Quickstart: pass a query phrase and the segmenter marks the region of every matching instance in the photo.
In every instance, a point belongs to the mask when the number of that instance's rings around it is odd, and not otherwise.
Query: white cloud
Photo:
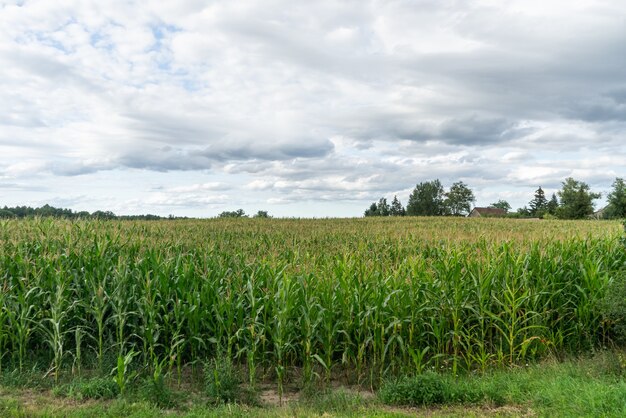
[[[477,188],[479,199],[508,195],[514,205],[524,204],[537,185],[556,187],[570,174],[606,190],[613,176],[624,176],[626,113],[626,55],[623,51],[625,3],[605,0],[555,1],[403,1],[289,2],[281,0],[259,1],[102,2],[73,0],[0,2],[0,184],[29,184],[12,198],[38,201],[51,196],[61,202],[64,182],[101,182],[112,207],[148,212],[169,205],[186,214],[212,215],[203,211],[225,205],[282,204],[297,215],[334,214],[332,206],[311,203],[336,201],[337,213],[350,213],[357,203],[409,189],[417,182],[439,177],[447,184],[460,179]],[[115,182],[122,181],[131,188],[139,172],[158,177],[162,189],[128,207],[128,196],[116,196]],[[79,202],[102,203],[86,189]]]

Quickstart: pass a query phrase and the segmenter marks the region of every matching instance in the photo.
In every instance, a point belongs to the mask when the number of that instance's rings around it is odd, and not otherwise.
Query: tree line
[[[445,191],[439,179],[423,182],[416,185],[409,197],[406,210],[395,195],[391,205],[388,204],[386,198],[382,198],[377,202],[372,203],[369,208],[365,211],[365,216],[444,216],[448,215],[459,216],[469,212],[475,199],[473,192],[466,184],[461,181],[454,183],[447,192]]]
[[[98,210],[93,212],[83,211],[74,211],[70,209],[62,208],[57,208],[47,204],[43,206],[34,208],[29,206],[22,206],[10,207],[4,206],[0,211],[0,218],[21,218],[44,217],[50,217],[68,219],[89,219],[112,220],[116,219],[123,220],[152,220],[175,219],[184,219],[170,215],[166,217],[151,214],[133,215],[117,215],[110,211],[104,211]]]
[[[390,205],[384,197],[373,203],[365,210],[364,216],[463,216],[468,215],[475,200],[474,192],[462,181],[455,183],[446,191],[439,179],[418,183],[409,197],[406,209],[395,195]],[[521,207],[515,212],[511,212],[511,205],[505,200],[501,199],[489,205],[489,207],[502,209],[507,217],[522,218],[547,218],[570,219],[583,219],[594,215],[594,205],[593,201],[602,197],[600,193],[592,192],[588,184],[569,177],[562,182],[562,187],[548,199],[542,187],[538,187],[528,205]],[[626,182],[621,178],[616,178],[612,185],[612,190],[607,196],[608,205],[598,212],[595,217],[606,219],[626,218]]]
[[[29,206],[4,207],[0,209],[0,219],[17,218],[50,217],[68,219],[87,219],[110,220],[159,220],[188,219],[188,217],[180,217],[172,215],[165,217],[151,214],[133,215],[117,215],[110,211],[102,211],[100,210],[92,212],[84,211],[73,211],[70,209],[58,208],[47,204],[43,206],[34,208]],[[244,218],[249,217],[242,208],[234,211],[225,211],[220,213],[217,217],[222,218]],[[257,218],[271,218],[267,211],[260,210],[252,217]]]

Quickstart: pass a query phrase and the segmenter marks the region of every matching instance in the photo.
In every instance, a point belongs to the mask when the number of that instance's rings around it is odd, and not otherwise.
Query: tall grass
[[[300,376],[303,385],[340,376],[376,387],[385,376],[421,372],[431,368],[448,369],[453,373],[528,362],[550,353],[583,352],[606,343],[605,327],[597,307],[609,278],[625,265],[626,255],[620,243],[620,223],[587,222],[409,218],[405,219],[317,220],[220,220],[163,222],[14,220],[0,221],[0,367],[23,368],[30,358],[44,359],[56,378],[93,352],[97,369],[103,370],[106,357],[117,359],[112,365],[122,392],[132,367],[146,369],[156,381],[176,370],[179,382],[183,365],[197,366],[219,353],[246,368],[251,387],[263,374],[275,377],[280,393],[290,376]]]

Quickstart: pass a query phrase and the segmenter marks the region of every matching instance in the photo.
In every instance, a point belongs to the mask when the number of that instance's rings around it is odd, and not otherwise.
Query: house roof
[[[507,213],[504,209],[489,207],[476,207],[471,210],[477,212],[482,216],[502,216],[507,214]]]

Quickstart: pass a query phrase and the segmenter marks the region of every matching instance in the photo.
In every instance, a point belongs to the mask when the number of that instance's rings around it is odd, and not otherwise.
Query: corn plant
[[[48,292],[46,296],[46,303],[49,307],[49,315],[43,318],[40,327],[44,340],[49,346],[53,354],[53,361],[52,366],[49,371],[54,374],[55,383],[58,382],[59,376],[64,355],[65,341],[65,336],[69,331],[66,326],[69,315],[70,316],[73,303],[69,303],[69,298],[66,292],[67,284],[58,278],[54,289]]]
[[[124,355],[118,355],[116,367],[111,371],[114,377],[114,381],[118,386],[119,391],[122,396],[125,394],[126,389],[131,381],[136,377],[137,373],[131,370],[130,367],[133,360],[139,353],[131,350]]]
[[[50,372],[58,379],[71,354],[75,372],[79,375],[87,353],[94,353],[94,367],[102,371],[108,352],[118,358],[113,376],[122,388],[133,378],[131,368],[148,371],[154,380],[177,373],[179,385],[186,365],[195,373],[198,365],[219,354],[235,368],[246,368],[250,387],[273,375],[281,393],[291,371],[302,378],[303,387],[318,378],[327,384],[338,376],[375,387],[387,376],[422,373],[433,368],[457,373],[483,371],[493,366],[514,365],[548,355],[577,354],[604,345],[611,334],[597,306],[611,280],[626,264],[622,225],[618,222],[545,221],[534,223],[504,219],[400,218],[394,219],[269,220],[231,219],[144,222],[136,221],[74,221],[31,219],[0,221],[0,368],[12,366],[21,371],[30,359],[50,359]]]
[[[9,335],[10,335],[8,325],[8,315],[6,303],[6,296],[8,292],[8,286],[6,280],[0,288],[0,375],[2,372],[2,367],[4,359],[7,353],[6,346],[6,342]]]
[[[274,298],[274,302],[276,306],[275,318],[271,328],[272,337],[274,342],[275,362],[275,368],[277,379],[279,401],[282,405],[282,399],[284,391],[284,381],[286,372],[289,351],[293,348],[293,325],[291,317],[293,310],[293,296],[292,292],[293,286],[291,281],[288,277],[284,277],[280,271],[277,278],[278,284]]]

